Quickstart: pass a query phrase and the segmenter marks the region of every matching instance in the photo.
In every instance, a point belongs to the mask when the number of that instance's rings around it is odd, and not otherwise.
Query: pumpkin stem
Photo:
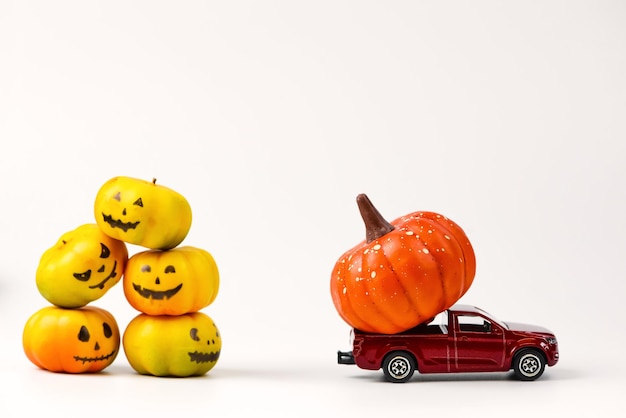
[[[357,197],[357,203],[362,218],[365,224],[366,230],[366,241],[369,243],[385,235],[395,229],[393,225],[386,221],[383,217],[373,205],[369,199],[365,194],[359,194]]]
[[[153,184],[156,184],[156,180],[157,182],[156,178],[153,178],[152,181]]]

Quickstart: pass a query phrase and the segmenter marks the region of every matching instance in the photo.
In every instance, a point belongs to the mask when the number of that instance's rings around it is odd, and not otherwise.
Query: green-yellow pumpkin
[[[67,309],[54,306],[49,306],[39,310],[28,319],[24,327],[22,340],[24,352],[29,360],[40,368],[54,372],[73,373],[92,373],[101,371],[112,364],[118,354],[120,346],[120,333],[117,322],[111,313],[103,309],[91,306],[74,309]]]
[[[144,375],[186,377],[191,376],[197,376],[205,374],[215,366],[221,353],[222,341],[219,331],[211,317],[201,312],[197,312],[176,316],[154,316],[141,314],[130,321],[124,333],[122,341],[124,351],[131,367],[137,372]]]
[[[185,197],[179,193],[165,186],[157,185],[155,179],[151,182],[129,177],[119,176],[111,179],[102,185],[97,194],[94,205],[94,213],[96,222],[103,232],[116,239],[132,244],[151,249],[167,249],[174,248],[182,242],[189,232],[192,220],[191,208]]]
[[[179,315],[197,311],[211,304],[216,298],[219,287],[219,274],[217,266],[211,254],[203,249],[189,246],[183,246],[164,251],[158,250],[148,250],[137,253],[130,257],[124,274],[123,287],[126,298],[131,305],[139,311],[151,315]]]
[[[128,257],[128,251],[124,242],[115,239],[103,233],[96,224],[85,224],[62,235],[55,245],[45,251],[41,257],[36,273],[36,284],[43,297],[51,303],[60,307],[71,308],[80,307],[100,298],[121,279]]]

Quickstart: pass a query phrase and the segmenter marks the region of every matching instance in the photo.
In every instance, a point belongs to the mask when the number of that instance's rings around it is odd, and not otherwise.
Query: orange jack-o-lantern
[[[473,282],[476,266],[475,254],[468,238],[458,225],[444,216],[430,212],[413,212],[390,223],[383,218],[364,194],[357,196],[357,202],[366,227],[366,239],[340,257],[333,269],[331,276],[331,293],[334,304],[341,317],[352,327],[369,332],[391,334],[406,330],[427,320],[453,305],[468,289]]]
[[[84,224],[74,230],[63,234],[55,245],[42,254],[36,273],[36,283],[39,291],[49,302],[60,307],[71,308],[81,307],[101,297],[121,279],[128,257],[128,251],[124,242],[114,239],[103,233],[96,224]]]
[[[157,185],[155,180],[149,182],[144,180],[121,176],[112,178],[103,184],[97,193],[94,205],[94,211],[96,222],[103,232],[114,238],[129,243],[152,249],[168,249],[173,248],[180,244],[189,232],[192,220],[191,208],[186,198],[176,191],[161,185]]]
[[[41,309],[31,316],[26,323],[23,332],[23,348],[26,355],[31,362],[40,368],[54,372],[77,373],[88,373],[99,372],[112,364],[120,349],[120,332],[115,318],[106,310],[91,306],[74,309],[69,309],[52,306]]]
[[[158,250],[149,250],[137,253],[130,257],[124,274],[123,285],[124,292],[128,301],[135,309],[150,315],[178,315],[198,311],[213,302],[217,295],[219,287],[219,274],[217,266],[211,254],[203,249],[189,246],[183,246],[164,251]]]
[[[130,365],[140,374],[159,376],[173,376],[182,377],[203,375],[215,366],[221,353],[222,341],[219,331],[212,319],[201,311],[177,316],[155,316],[140,314],[129,323],[123,335],[123,347]]]

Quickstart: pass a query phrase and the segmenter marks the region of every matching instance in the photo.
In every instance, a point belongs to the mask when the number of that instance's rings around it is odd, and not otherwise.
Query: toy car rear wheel
[[[523,349],[515,357],[513,366],[514,372],[517,378],[524,381],[530,381],[535,380],[541,376],[545,368],[545,360],[543,355],[536,350],[530,349]]]
[[[383,363],[383,372],[387,381],[394,383],[403,383],[409,380],[412,376],[416,368],[416,363],[413,357],[408,353],[401,351],[396,351],[387,355]]]

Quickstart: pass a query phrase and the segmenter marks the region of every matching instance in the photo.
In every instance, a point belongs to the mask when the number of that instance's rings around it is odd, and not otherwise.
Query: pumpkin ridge
[[[437,274],[439,278],[439,282],[437,288],[441,288],[441,293],[438,298],[440,301],[437,310],[440,311],[444,309],[441,300],[446,297],[445,288],[445,282],[442,276],[442,269],[440,264],[431,252],[424,253],[424,249],[428,250],[428,243],[419,235],[414,238],[415,244],[411,245],[409,240],[409,244],[414,252],[422,252],[423,256],[428,256],[429,262],[427,263],[423,261],[419,264],[425,266],[429,264],[436,266]],[[423,311],[425,310],[424,303],[418,303],[418,301],[424,302],[422,295],[418,292],[413,293],[408,291],[407,294],[412,296],[411,300],[414,302],[416,317],[417,315],[416,321],[418,324],[430,318],[432,315],[425,315]],[[424,221],[424,219],[416,219],[416,227],[422,227],[419,221]],[[430,273],[426,278],[431,278]]]
[[[371,300],[372,304],[376,309],[378,313],[378,318],[382,320],[384,319],[387,325],[377,324],[379,328],[381,328],[389,326],[394,329],[398,329],[402,328],[402,325],[394,320],[394,317],[397,316],[397,312],[393,312],[394,306],[398,306],[399,304],[395,304],[384,301],[386,303],[379,304],[379,297],[371,297],[378,293],[384,293],[371,289],[375,289],[375,285],[370,279],[365,279],[361,282],[365,282],[364,286]],[[381,245],[381,250],[369,250],[367,255],[372,254],[371,258],[375,258],[378,251],[381,251],[382,256],[379,256],[380,260],[376,259],[376,262],[370,263],[369,257],[364,257],[363,260],[362,267],[363,271],[370,270],[369,265],[380,265],[383,259],[388,268],[390,264],[383,250],[385,245]],[[402,289],[404,294],[406,295],[406,290],[400,281],[397,279],[398,287]],[[383,283],[388,281],[388,277],[386,274],[383,280],[377,283],[382,287]],[[396,278],[395,273],[392,277]],[[378,240],[376,243],[380,245]]]
[[[446,273],[445,275],[446,269],[440,259],[436,256],[436,252],[429,249],[429,254],[432,258],[434,263],[439,267],[437,269],[438,273],[438,277],[441,285],[443,298],[440,305],[439,310],[442,311],[448,307],[449,293],[449,286]],[[429,227],[433,228],[440,227],[440,224],[433,221],[428,218],[421,218],[427,220]],[[428,248],[428,244],[423,239],[422,242],[426,248]]]
[[[354,279],[349,281],[353,290],[352,293],[357,294],[364,295],[364,301],[358,304],[352,304],[351,298],[347,298],[350,302],[355,313],[358,317],[366,325],[361,329],[364,331],[381,332],[380,323],[383,319],[387,319],[385,315],[383,315],[375,301],[370,296],[370,289],[365,282],[368,281],[364,279],[358,280]],[[362,266],[362,258],[358,264]],[[347,293],[351,293],[350,288]],[[360,288],[362,290],[355,291]]]
[[[447,300],[453,299],[456,300],[460,299],[466,292],[471,284],[471,281],[466,285],[469,276],[467,269],[469,268],[467,260],[475,260],[475,254],[467,254],[465,246],[459,239],[458,235],[462,233],[462,237],[466,238],[465,233],[455,224],[451,220],[440,215],[428,212],[436,217],[440,216],[434,220],[426,216],[425,218],[435,222],[437,227],[445,232],[450,238],[450,245],[454,245],[455,249],[459,252],[459,259],[463,265],[459,272],[460,277],[456,280],[445,279],[442,275],[442,282],[444,283],[445,291],[444,295]],[[447,285],[449,280],[457,284],[458,284],[459,292],[455,295],[450,295],[451,288]],[[438,222],[439,219],[447,222]],[[434,258],[438,259],[438,257],[433,254]],[[467,256],[471,255],[471,258]]]
[[[410,293],[405,284],[401,279],[400,275],[391,262],[389,262],[389,257],[385,252],[385,258],[387,262],[388,267],[393,277],[396,279],[403,291],[403,294],[406,299],[408,303],[411,307],[413,312],[418,313],[419,311],[418,307],[413,299],[410,295]]]
[[[368,328],[367,321],[362,318],[357,312],[353,305],[350,297],[347,297],[348,288],[344,274],[346,268],[351,259],[349,256],[344,256],[337,262],[334,269],[335,273],[331,281],[331,295],[336,306],[340,306],[343,308],[338,312],[344,321],[358,329],[367,330]],[[338,289],[336,285],[338,283],[342,283],[343,285],[344,292]]]
[[[370,290],[365,282],[368,280],[361,275],[354,277],[348,274],[347,281],[345,276],[342,277],[347,290],[342,300],[348,303],[351,308],[354,315],[349,317],[352,322],[355,318],[362,323],[354,327],[364,331],[380,333],[390,329],[394,325],[387,320],[387,315],[383,315],[378,304],[372,299]],[[350,257],[350,264],[345,266],[343,273],[353,265],[361,267],[360,273],[362,273],[363,260],[365,253],[370,251],[366,248],[365,250],[361,249]],[[353,324],[357,325],[355,321]]]
[[[393,267],[394,266],[390,265],[390,269],[394,277],[398,280],[401,285],[403,292],[403,294],[406,299],[408,303],[411,307],[413,312],[417,317],[421,317],[420,313],[420,309],[418,305],[416,304],[414,298],[410,296],[412,295],[400,280],[399,275]]]

